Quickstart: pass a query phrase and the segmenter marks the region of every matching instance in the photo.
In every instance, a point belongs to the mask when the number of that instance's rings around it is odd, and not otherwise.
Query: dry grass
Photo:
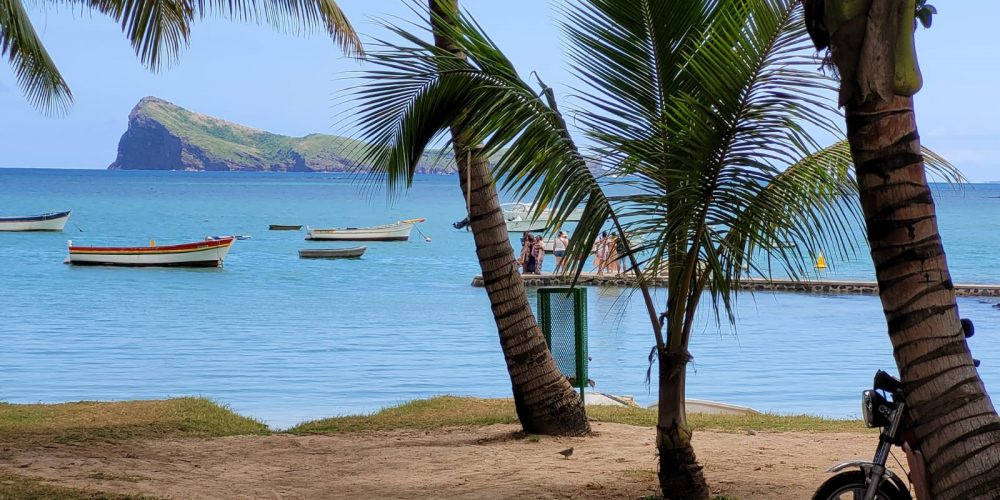
[[[46,484],[33,479],[21,476],[8,474],[0,474],[0,500],[23,500],[151,500],[152,497],[109,493],[99,491],[60,487]]]
[[[398,429],[405,428],[428,429],[456,426],[475,426],[517,423],[513,402],[508,399],[486,399],[446,396],[414,401],[387,408],[369,415],[336,417],[302,423],[288,431],[295,434],[334,433]],[[866,430],[860,420],[836,420],[804,415],[786,416],[765,413],[745,416],[690,414],[689,421],[697,429],[708,429],[727,432],[768,431],[849,432]],[[635,407],[590,406],[586,409],[590,420],[649,427],[655,426],[656,411]]]
[[[9,443],[42,442],[67,442],[101,440],[122,440],[136,438],[181,437],[208,437],[247,434],[266,434],[270,432],[264,424],[239,415],[204,398],[177,398],[166,400],[112,402],[84,402],[57,404],[12,404],[0,403],[0,441]]]
[[[518,423],[512,400],[498,399],[487,399],[447,396],[441,396],[423,400],[417,400],[384,409],[370,415],[335,417],[302,423],[287,431],[294,434],[329,433],[401,429],[431,429],[458,426],[475,426]]]

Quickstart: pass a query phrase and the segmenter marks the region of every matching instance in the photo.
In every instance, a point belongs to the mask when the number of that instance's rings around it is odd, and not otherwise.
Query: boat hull
[[[302,225],[269,225],[269,230],[278,231],[297,231],[302,229]]]
[[[402,221],[398,223],[372,227],[357,228],[314,229],[307,227],[307,233],[306,240],[341,241],[407,241],[416,222]]]
[[[518,219],[506,220],[506,223],[508,232],[536,232],[545,230],[547,222],[546,220],[541,220],[535,221]]]
[[[354,248],[322,249],[301,249],[298,252],[300,258],[315,259],[326,259],[349,258],[360,258],[365,252],[368,247],[356,247]]]
[[[526,203],[517,202],[515,203],[508,203],[501,205],[506,220],[517,219],[529,220],[534,216],[535,210],[534,205]],[[584,207],[577,207],[567,215],[566,222],[577,222],[582,218]],[[546,221],[554,216],[555,212],[553,209],[544,209],[539,215],[539,220]]]
[[[140,267],[221,267],[234,239],[212,240],[186,244],[157,247],[79,247],[70,245],[67,263],[75,265],[94,265]]]
[[[65,225],[72,211],[49,213],[35,216],[17,217],[0,217],[0,231],[49,231],[56,232],[63,231]]]

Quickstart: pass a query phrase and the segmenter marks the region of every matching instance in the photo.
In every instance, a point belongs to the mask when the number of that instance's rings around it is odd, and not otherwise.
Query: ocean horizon
[[[0,402],[23,403],[205,396],[278,428],[321,417],[369,412],[404,401],[441,394],[509,397],[510,387],[485,291],[469,284],[479,270],[470,233],[450,227],[466,215],[456,176],[418,175],[412,189],[391,198],[356,175],[336,173],[209,172],[1,168],[0,177],[1,216],[73,209],[73,214],[63,233],[0,233],[0,280],[6,289],[0,340],[5,347],[0,366]],[[878,297],[758,292],[739,296],[736,327],[718,323],[709,306],[701,308],[699,326],[692,339],[688,397],[749,406],[761,411],[845,418],[859,416],[858,397],[877,369],[895,370]],[[633,396],[644,406],[656,401],[656,389],[646,384],[647,355],[654,341],[638,297],[621,288],[588,288],[590,371],[598,392]],[[983,183],[959,190],[935,185],[939,222],[955,283],[1000,284],[992,253],[1000,236],[989,228],[1000,216],[1000,185]],[[253,238],[235,243],[222,269],[129,269],[64,266],[67,239],[81,245],[133,245],[182,243],[220,234],[247,234]],[[297,249],[333,245],[304,241],[305,232],[267,231],[268,224],[300,224],[321,227],[376,225],[414,217],[426,218],[407,242],[373,242],[361,260],[299,260]],[[978,333],[969,342],[988,390],[1000,386],[1000,312],[997,299],[959,298],[960,314],[975,321]],[[826,254],[830,268],[820,276],[831,279],[874,280],[866,248],[850,259]]]

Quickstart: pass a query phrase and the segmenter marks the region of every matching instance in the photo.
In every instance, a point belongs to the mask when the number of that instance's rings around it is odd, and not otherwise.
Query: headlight
[[[870,428],[875,427],[875,412],[876,398],[877,394],[872,390],[864,390],[862,393],[862,404],[861,406],[863,419],[866,426]]]
[[[866,390],[862,392],[862,413],[864,420],[866,426],[870,428],[875,427],[884,427],[891,425],[892,414],[896,407],[891,403],[881,394],[875,390]]]

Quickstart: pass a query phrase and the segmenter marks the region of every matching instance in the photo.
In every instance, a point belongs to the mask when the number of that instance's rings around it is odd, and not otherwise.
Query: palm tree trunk
[[[1000,498],[1000,421],[973,363],[961,327],[956,299],[937,225],[932,195],[926,180],[911,97],[896,96],[889,101],[873,98],[868,104],[847,103],[846,112],[848,135],[855,163],[871,252],[895,357],[906,392],[906,401],[927,466],[934,499]]]
[[[687,365],[690,358],[686,352],[679,355],[673,355],[660,351],[657,361],[659,372],[659,396],[656,445],[660,460],[658,477],[663,497],[669,500],[699,500],[708,499],[709,489],[701,466],[698,462],[692,446],[692,430],[686,420],[685,394]]]
[[[516,411],[524,431],[531,434],[562,435],[584,435],[591,431],[581,399],[565,377],[560,373],[534,317],[516,262],[488,161],[467,134],[453,126],[451,131],[462,190],[469,202],[469,219],[486,290],[490,300],[511,382]],[[462,57],[461,50],[444,35],[438,23],[449,22],[457,12],[457,0],[429,0],[436,45]]]

